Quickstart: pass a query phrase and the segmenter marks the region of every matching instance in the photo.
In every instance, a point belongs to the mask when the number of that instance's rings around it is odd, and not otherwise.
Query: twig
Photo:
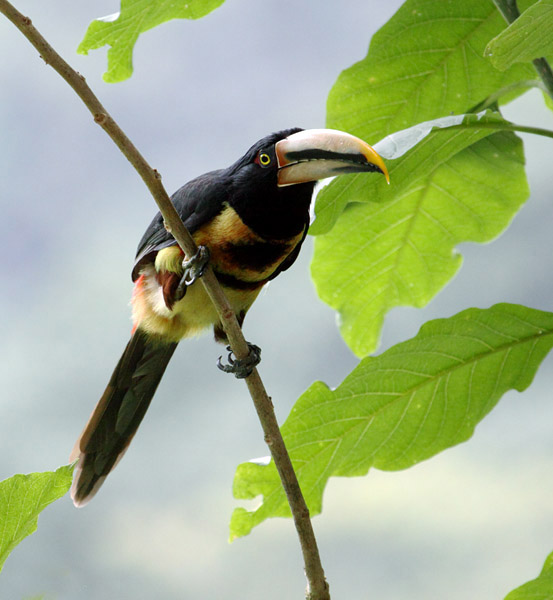
[[[532,61],[536,70],[540,76],[546,88],[548,94],[553,101],[553,72],[551,67],[546,59],[542,57],[543,58],[537,58]]]
[[[553,72],[548,62],[545,58],[535,58],[532,62],[537,72],[542,80],[548,94],[553,101]],[[513,23],[520,15],[516,0],[493,0],[495,5],[506,21],[509,24]]]
[[[496,6],[508,24],[510,24],[520,16],[520,13],[518,9],[516,0],[493,0]]]
[[[459,129],[493,129],[499,131],[514,131],[538,135],[546,137],[553,138],[553,130],[549,130],[542,128],[515,124],[507,121],[496,122],[482,122],[477,121],[470,123],[463,123],[459,125],[453,125],[447,128],[448,130]]]
[[[0,0],[0,10],[23,34],[38,51],[43,60],[62,76],[78,95],[94,117],[94,121],[102,127],[137,171],[150,191],[165,221],[166,226],[187,256],[193,256],[197,250],[196,244],[180,218],[162,184],[160,174],[151,167],[103,106],[87,84],[83,76],[70,67],[34,27],[30,19],[19,12],[6,0]],[[307,597],[311,600],[329,600],[330,596],[308,510],[289,456],[280,432],[271,401],[258,373],[255,369],[246,381],[262,426],[267,443],[283,484],[292,513],[302,549],[308,586]],[[201,280],[216,309],[234,354],[238,359],[247,357],[249,349],[235,316],[211,268],[208,268]]]

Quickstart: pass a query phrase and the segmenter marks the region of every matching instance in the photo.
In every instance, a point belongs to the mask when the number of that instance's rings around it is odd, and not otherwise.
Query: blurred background
[[[0,382],[0,476],[54,469],[65,463],[129,336],[130,273],[136,245],[156,209],[140,179],[63,80],[39,59],[36,52],[12,25],[0,17],[0,304]],[[245,385],[214,368],[222,349],[209,336],[180,345],[130,451],[91,504],[78,511],[66,496],[40,516],[38,531],[12,552],[0,577],[0,599],[13,600],[40,594],[55,600],[232,598],[272,600],[303,597],[305,584],[299,547],[291,520],[266,521],[248,537],[228,544],[228,522],[234,505],[231,489],[236,464],[268,453]],[[18,0],[16,4],[70,63],[85,76],[104,104],[163,178],[169,192],[200,173],[228,165],[264,134],[289,126],[323,127],[326,96],[340,71],[365,56],[371,35],[394,14],[401,1],[352,0],[342,3],[243,0],[228,2],[203,20],[171,22],[142,36],[135,47],[135,76],[120,85],[104,84],[105,48],[84,57],[74,53],[91,19],[118,11],[116,0],[77,3],[69,0]],[[333,598],[496,599],[539,573],[544,559],[553,548],[552,406],[553,362],[549,356],[526,393],[508,393],[469,441],[407,471],[390,474],[372,470],[367,478],[332,479],[325,492],[324,512],[313,520]],[[382,349],[415,335],[423,321],[452,315],[469,306],[487,307],[502,300],[552,310],[551,193],[552,141],[524,135],[532,196],[503,237],[486,246],[462,245],[465,262],[457,278],[424,310],[396,309],[386,319]],[[246,337],[264,348],[260,371],[282,423],[297,397],[317,378],[335,387],[358,362],[339,338],[333,312],[316,299],[308,272],[311,248],[309,240],[296,266],[269,285],[244,322]],[[553,129],[553,118],[537,93],[529,93],[506,110],[508,119]]]

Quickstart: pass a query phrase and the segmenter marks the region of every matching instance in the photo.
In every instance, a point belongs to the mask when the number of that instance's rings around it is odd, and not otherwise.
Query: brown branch
[[[92,114],[95,122],[102,127],[137,171],[150,191],[165,221],[166,226],[187,256],[193,256],[197,250],[196,244],[180,218],[162,184],[160,174],[151,167],[103,106],[87,84],[83,76],[70,67],[34,27],[30,19],[19,12],[6,0],[0,0],[0,10],[23,34],[38,51],[43,60],[60,74],[81,99]],[[292,513],[302,549],[308,586],[307,597],[311,600],[326,600],[330,598],[308,510],[289,456],[280,432],[271,401],[258,373],[255,369],[246,381],[263,429],[264,435],[282,482]],[[201,280],[216,309],[234,354],[238,359],[247,357],[249,349],[232,309],[221,288],[211,268],[208,268]]]
[[[537,58],[532,61],[534,67],[541,79],[549,96],[550,96],[553,101],[553,72],[547,60],[543,58]],[[507,23],[510,24],[514,22],[520,15],[516,0],[493,0],[497,8]]]

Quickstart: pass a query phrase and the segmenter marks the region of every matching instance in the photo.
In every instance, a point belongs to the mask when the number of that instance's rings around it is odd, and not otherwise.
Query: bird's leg
[[[191,285],[203,275],[209,263],[211,253],[207,246],[199,245],[197,253],[188,260],[184,260],[182,264],[183,270],[183,274],[181,281],[187,286]]]
[[[249,376],[255,367],[261,361],[261,349],[257,346],[248,342],[246,342],[249,348],[249,353],[247,357],[243,359],[238,359],[234,358],[230,345],[225,348],[229,351],[228,358],[228,364],[222,364],[221,359],[223,357],[219,357],[217,364],[218,368],[226,373],[233,373],[236,378],[245,378]]]
[[[174,297],[175,301],[181,300],[186,293],[187,287],[191,285],[204,274],[206,268],[209,263],[210,257],[210,250],[205,246],[200,245],[197,252],[189,260],[185,259],[182,264],[183,270],[183,274],[177,287],[175,290]]]

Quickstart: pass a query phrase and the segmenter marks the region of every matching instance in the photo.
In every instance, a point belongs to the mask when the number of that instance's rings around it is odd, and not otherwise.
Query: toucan
[[[194,257],[187,257],[166,228],[160,212],[155,216],[139,243],[132,273],[134,287],[131,301],[133,322],[132,334],[103,394],[73,449],[71,461],[76,461],[71,496],[76,507],[84,506],[94,495],[125,452],[144,416],[168,363],[181,339],[191,337],[212,326],[216,341],[229,343],[214,308],[199,279],[208,263],[212,268],[241,326],[248,310],[265,284],[290,267],[297,258],[309,227],[311,199],[316,181],[327,177],[360,172],[379,172],[389,179],[385,164],[373,148],[359,138],[337,130],[292,128],[268,135],[256,143],[231,166],[199,176],[178,189],[170,199],[200,249]],[[260,358],[260,349],[251,343],[249,356],[242,361],[230,359],[230,364],[219,363],[219,367],[240,377],[247,377]]]

